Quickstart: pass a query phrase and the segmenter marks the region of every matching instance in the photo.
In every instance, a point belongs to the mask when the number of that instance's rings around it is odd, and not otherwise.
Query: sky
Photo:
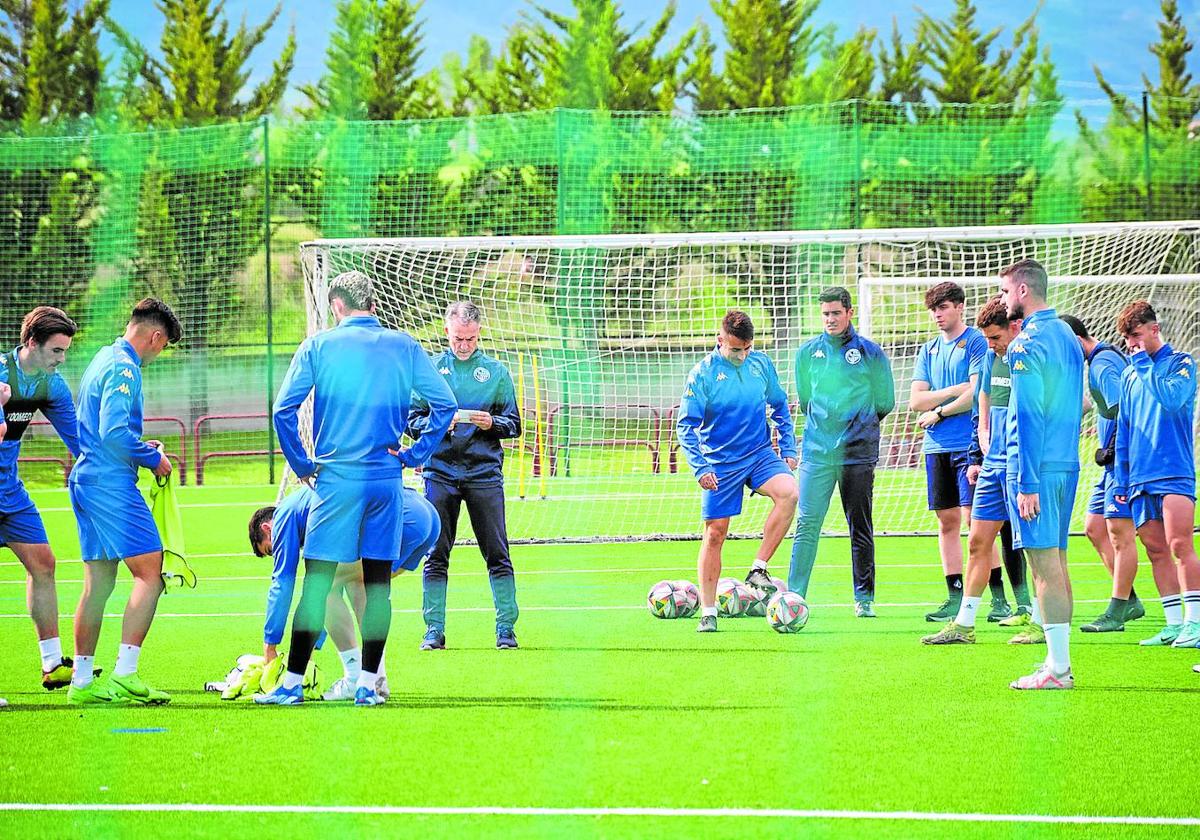
[[[1064,97],[1075,100],[1103,99],[1091,68],[1094,63],[1119,90],[1140,91],[1142,72],[1157,80],[1157,60],[1146,48],[1158,39],[1159,0],[1046,0],[1038,17],[1043,45],[1050,45]],[[422,71],[438,65],[448,52],[464,53],[471,34],[481,34],[497,45],[511,26],[533,7],[523,0],[426,0],[422,13],[425,50],[421,63]],[[280,21],[252,57],[252,81],[266,77],[285,40],[289,26],[296,29],[297,52],[291,85],[314,82],[322,75],[326,45],[335,20],[334,0],[283,0]],[[881,0],[824,0],[813,18],[818,24],[834,23],[843,38],[862,25],[877,29],[881,38],[890,37],[893,15],[907,41],[912,39],[918,6]],[[161,32],[161,16],[150,0],[112,0],[111,16],[146,45],[157,45]],[[1005,27],[997,42],[1008,43],[1013,29],[1029,16],[1038,5],[1032,0],[975,0],[981,28]],[[707,0],[678,0],[672,36],[677,37],[699,18],[708,23],[719,43],[720,25]],[[274,5],[268,0],[225,0],[225,12],[234,25],[245,16],[251,26],[260,23]],[[651,24],[661,14],[665,1],[626,0],[621,4],[624,25]],[[1178,0],[1192,42],[1200,41],[1200,0]],[[955,6],[953,0],[923,0],[918,5],[934,17],[946,18]],[[540,0],[542,6],[565,12],[571,10],[570,0]],[[1192,73],[1200,79],[1200,50],[1192,51],[1189,63]]]

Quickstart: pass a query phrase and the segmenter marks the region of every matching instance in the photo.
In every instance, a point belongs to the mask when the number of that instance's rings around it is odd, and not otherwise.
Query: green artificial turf
[[[934,628],[921,615],[945,595],[933,538],[890,538],[879,541],[878,619],[852,617],[847,540],[823,541],[810,597],[812,620],[799,635],[776,635],[761,618],[722,619],[718,635],[696,635],[694,620],[656,621],[643,606],[647,590],[660,578],[694,578],[695,543],[518,546],[514,550],[521,608],[518,651],[495,651],[487,578],[476,548],[459,548],[452,557],[447,652],[421,652],[420,579],[412,575],[395,580],[388,667],[393,698],[381,708],[315,703],[296,708],[260,708],[202,692],[204,681],[221,679],[240,653],[261,652],[261,618],[270,564],[247,553],[245,522],[255,506],[273,499],[273,487],[183,489],[185,525],[199,587],[165,595],[142,657],[142,677],[173,694],[170,706],[81,710],[39,687],[35,639],[25,612],[21,569],[7,550],[0,557],[0,692],[12,705],[0,713],[0,800],[7,802],[474,807],[719,808],[1067,815],[1197,816],[1195,785],[1175,771],[1200,749],[1198,650],[1140,649],[1135,642],[1160,628],[1161,607],[1117,635],[1072,635],[1077,690],[1023,694],[1007,689],[1008,681],[1030,671],[1045,649],[1005,645],[1008,632],[981,622],[975,647],[922,648],[918,638]],[[0,809],[2,836],[174,837],[271,835],[649,837],[805,836],[828,837],[1179,837],[1196,828],[693,816],[583,816],[22,812]],[[83,574],[64,492],[40,491],[37,496],[60,561],[58,576],[64,642],[70,650],[70,620]],[[1083,539],[1072,542],[1078,625],[1095,617],[1109,593],[1106,573]],[[129,579],[122,573],[102,634],[96,665],[112,669]],[[737,540],[725,549],[729,573],[744,576],[755,544]],[[341,675],[337,655],[328,647],[317,655],[325,684]],[[1153,594],[1148,569],[1138,579],[1144,598]],[[773,567],[782,575],[790,540]]]

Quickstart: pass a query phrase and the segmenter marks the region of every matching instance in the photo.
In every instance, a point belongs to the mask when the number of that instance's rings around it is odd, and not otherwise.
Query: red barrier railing
[[[246,413],[207,414],[196,419],[193,428],[193,440],[196,480],[197,485],[203,484],[204,470],[207,461],[214,458],[224,458],[262,456],[268,456],[272,454],[271,450],[261,449],[220,450],[202,454],[201,449],[204,427],[215,421],[230,420],[268,420],[268,415],[264,412]],[[276,449],[273,454],[282,455],[282,450]]]
[[[657,474],[661,470],[660,456],[661,452],[662,418],[658,407],[644,404],[615,404],[611,405],[592,405],[558,406],[549,412],[546,425],[546,447],[549,475],[556,475],[560,450],[578,447],[611,446],[645,446],[649,450],[652,473]],[[564,411],[594,411],[601,414],[602,419],[621,420],[636,420],[643,415],[648,416],[651,422],[650,438],[614,438],[573,440],[568,443],[555,441],[555,420]],[[539,455],[534,451],[534,475],[540,475],[541,465]],[[634,412],[621,415],[613,412]]]
[[[168,448],[166,452],[167,457],[178,465],[180,484],[186,484],[187,472],[187,454],[186,426],[179,418],[168,416],[157,416],[143,418],[143,424],[171,424],[179,428],[179,452],[173,452]],[[69,454],[61,457],[47,456],[23,456],[18,459],[18,463],[57,463],[62,466],[64,477],[64,487],[67,482],[71,470],[73,466],[73,461]],[[30,422],[30,426],[49,427],[53,425],[44,419]]]

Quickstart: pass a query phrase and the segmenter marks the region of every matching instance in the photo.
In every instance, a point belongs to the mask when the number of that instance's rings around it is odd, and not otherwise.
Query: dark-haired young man
[[[951,281],[932,286],[926,293],[924,302],[940,333],[924,344],[918,354],[911,388],[909,408],[918,414],[918,424],[924,431],[923,451],[926,470],[928,508],[937,515],[939,530],[939,551],[948,594],[939,609],[925,615],[926,621],[943,622],[956,617],[962,598],[963,552],[961,538],[962,521],[970,516],[972,489],[967,477],[972,433],[971,414],[979,368],[987,349],[987,343],[980,332],[964,322],[965,294],[963,288]]]
[[[676,434],[702,489],[701,514],[705,525],[698,561],[702,612],[698,632],[716,632],[716,590],[722,564],[721,553],[731,518],[741,513],[745,487],[772,500],[773,506],[764,526],[764,536],[746,582],[764,591],[774,592],[766,566],[786,533],[797,505],[797,487],[791,472],[796,466],[796,440],[786,398],[774,365],[765,354],[752,350],[754,330],[750,317],[734,309],[723,318],[715,347],[689,374],[679,410]],[[779,455],[773,449],[767,415],[768,409],[779,435]]]
[[[56,369],[64,360],[78,327],[61,309],[41,305],[27,314],[22,322],[19,346],[0,356],[0,381],[9,385],[12,394],[4,408],[6,428],[0,448],[0,543],[13,550],[27,572],[27,603],[39,640],[43,686],[50,691],[70,684],[73,661],[63,655],[60,638],[55,573],[56,562],[41,517],[18,474],[21,441],[36,413],[40,412],[49,420],[73,457],[80,453],[74,401],[68,386]]]
[[[800,411],[807,417],[802,443],[802,461],[798,469],[799,503],[788,588],[806,597],[817,552],[817,546],[835,483],[839,487],[842,505],[850,535],[856,616],[865,618],[874,617],[875,555],[872,509],[875,466],[879,458],[880,422],[895,408],[895,389],[889,359],[878,345],[857,333],[851,321],[854,313],[849,292],[840,286],[823,290],[819,296],[824,333],[801,346],[796,355],[795,372]]]
[[[71,473],[69,487],[85,568],[85,585],[75,616],[75,664],[69,697],[71,703],[109,705],[116,703],[164,704],[170,700],[166,693],[149,687],[137,674],[141,646],[150,628],[162,588],[162,541],[148,507],[136,485],[138,468],[150,469],[156,476],[167,476],[173,468],[156,441],[142,442],[143,409],[142,368],[182,337],[181,325],[167,303],[148,297],[135,306],[123,336],[97,352],[81,378],[77,405],[80,457]],[[94,681],[93,660],[107,601],[114,587],[118,565],[122,560],[135,578],[125,611],[117,662],[111,676],[104,682]]]

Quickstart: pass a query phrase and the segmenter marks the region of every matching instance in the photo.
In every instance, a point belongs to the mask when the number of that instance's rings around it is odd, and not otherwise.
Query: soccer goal
[[[1000,268],[1029,256],[1048,266],[1056,308],[1082,318],[1098,339],[1113,340],[1116,315],[1127,301],[1142,297],[1155,304],[1168,339],[1178,348],[1200,353],[1200,221],[969,228],[639,235],[316,240],[301,245],[310,334],[330,326],[327,280],[344,270],[362,270],[376,280],[378,314],[385,325],[412,333],[432,354],[443,347],[442,315],[450,301],[470,298],[485,312],[481,347],[508,365],[516,384],[525,433],[508,448],[505,471],[510,533],[515,540],[693,538],[699,533],[699,491],[674,434],[679,399],[688,370],[712,348],[720,318],[733,307],[750,313],[756,328],[755,347],[771,355],[790,394],[794,394],[794,354],[800,344],[820,331],[818,293],[836,284],[852,290],[859,330],[881,344],[893,361],[898,410],[885,421],[876,487],[875,516],[879,533],[928,533],[935,522],[926,510],[920,432],[906,407],[916,351],[935,329],[921,302],[926,287],[950,279],[966,288],[968,321],[997,289]],[[768,504],[751,498],[730,532],[746,536],[760,532]],[[1088,413],[1081,448],[1084,485],[1096,481],[1094,417]],[[845,531],[836,497],[825,526],[831,534]],[[1090,493],[1078,493],[1077,527]]]

